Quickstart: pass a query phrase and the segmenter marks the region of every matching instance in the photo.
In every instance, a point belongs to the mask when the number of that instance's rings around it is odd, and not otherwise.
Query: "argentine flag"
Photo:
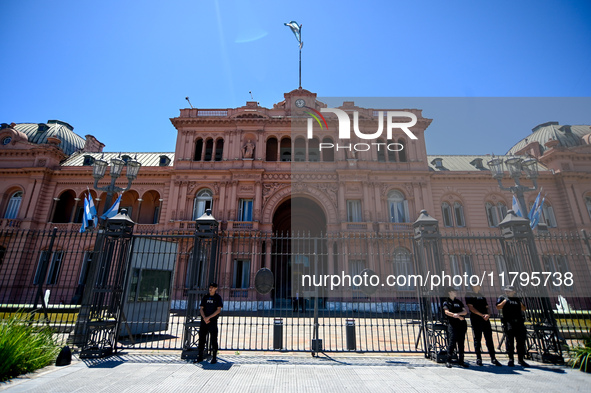
[[[84,211],[82,216],[83,222],[79,232],[81,233],[85,232],[87,227],[88,227],[88,217],[89,207],[87,198],[85,198],[84,201]]]
[[[90,214],[88,218],[89,221],[94,219],[94,226],[97,227],[98,225],[98,220],[97,211],[93,201],[93,200],[92,196],[89,191],[87,198],[88,200]]]
[[[534,228],[538,225],[540,217],[542,212],[545,199],[545,196],[536,210],[533,215],[533,217],[530,222],[530,225],[532,229],[536,229]]]
[[[284,23],[284,25],[289,27],[291,29],[300,45],[299,46],[300,50],[302,49],[303,43],[301,39],[301,29],[302,25],[298,25],[298,23],[294,21],[290,21],[289,23]]]
[[[533,217],[538,207],[539,207],[541,194],[541,189],[540,191],[534,202],[534,203],[529,213],[528,217],[530,220],[530,222],[533,222]]]
[[[108,211],[104,213],[101,217],[102,219],[106,219],[114,217],[118,213],[120,205],[121,199],[121,195],[119,195],[119,196],[115,202]]]
[[[520,204],[514,194],[513,196],[512,204],[512,208],[516,215],[520,217],[523,217],[523,213],[521,209]]]

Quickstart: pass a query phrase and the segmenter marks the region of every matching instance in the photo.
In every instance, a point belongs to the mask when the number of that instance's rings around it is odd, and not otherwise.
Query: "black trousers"
[[[514,340],[517,346],[518,361],[524,360],[526,348],[526,344],[527,334],[526,329],[523,322],[517,321],[511,322],[505,322],[504,327],[507,353],[510,360],[514,360],[514,351],[515,353]]]
[[[452,360],[451,359],[454,349],[457,345],[458,360],[460,363],[464,361],[464,342],[467,329],[467,325],[466,321],[458,321],[460,320],[452,322],[450,321],[448,325],[448,360]]]
[[[481,352],[482,354],[482,348],[481,341],[484,334],[485,341],[491,360],[496,358],[496,354],[492,334],[492,330],[491,326],[490,321],[485,321],[482,317],[478,316],[471,316],[471,322],[474,339],[474,346],[477,358],[478,359],[482,359]]]
[[[216,356],[218,348],[218,331],[217,320],[213,321],[212,319],[208,324],[202,319],[200,323],[199,334],[199,339],[198,350],[200,355],[203,355],[206,340],[208,332],[210,335],[210,347],[212,351],[213,356]]]

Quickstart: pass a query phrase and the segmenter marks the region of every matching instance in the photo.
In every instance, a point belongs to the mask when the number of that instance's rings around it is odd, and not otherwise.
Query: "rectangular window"
[[[79,284],[81,285],[86,283],[88,273],[88,269],[94,253],[93,251],[86,251],[84,253],[82,265],[78,283]]]
[[[17,196],[16,193],[10,198],[8,205],[6,209],[4,218],[9,219],[14,219],[17,217],[18,211],[19,211],[22,199],[22,196]],[[22,195],[22,193],[19,194]]]
[[[47,272],[47,267],[49,262],[50,254],[48,251],[41,251],[37,267],[33,281],[33,285],[37,285],[45,279],[45,276]]]
[[[547,272],[554,273],[558,272],[563,274],[569,271],[568,265],[568,261],[566,256],[558,255],[543,255],[542,258],[544,265],[544,271]],[[549,286],[553,291],[558,292],[563,292],[572,291],[572,287],[563,286],[559,287],[554,286],[550,284]]]
[[[361,273],[365,268],[365,260],[349,260],[350,276],[351,274],[352,282],[355,275],[360,275]],[[359,286],[353,285],[353,282],[351,286],[355,289],[359,289]],[[354,281],[359,281],[358,279]]]
[[[131,302],[156,302],[167,301],[169,300],[172,272],[167,270],[143,269],[134,268],[131,279],[128,301]]]
[[[238,221],[252,221],[252,214],[253,200],[251,199],[240,199],[239,206],[239,214]]]
[[[452,275],[464,275],[465,272],[469,278],[473,273],[471,259],[470,255],[450,255],[450,259],[452,271]],[[469,287],[469,279],[468,282],[463,284]]]
[[[194,220],[200,217],[204,214],[206,210],[211,209],[212,209],[212,200],[210,199],[206,199],[197,197],[195,200],[193,219]]]
[[[232,286],[232,288],[239,288],[246,289],[250,287],[250,260],[234,260]]]
[[[393,201],[389,203],[390,215],[390,221],[394,223],[404,223],[409,222],[410,217],[409,213],[408,202],[407,200],[402,200],[404,201],[396,202]]]
[[[407,280],[406,285],[402,286],[397,286],[398,289],[403,290],[413,290],[415,287],[414,282],[409,282],[409,276],[414,274],[414,268],[412,260],[410,253],[406,252],[395,252],[394,259],[394,274],[397,276],[404,276]]]
[[[362,222],[361,200],[347,200],[347,218],[348,222]]]
[[[450,206],[446,203],[442,204],[442,208],[443,222],[445,227],[453,227],[453,224],[452,219]]]
[[[454,210],[456,223],[457,227],[464,227],[465,225],[464,214],[462,205],[458,203],[454,203]]]
[[[63,251],[56,251],[53,255],[47,278],[46,285],[53,285],[57,283],[60,271],[63,255]]]
[[[543,215],[545,222],[550,228],[554,228],[557,226],[556,219],[554,214],[553,207],[548,205],[544,205],[542,209]]]

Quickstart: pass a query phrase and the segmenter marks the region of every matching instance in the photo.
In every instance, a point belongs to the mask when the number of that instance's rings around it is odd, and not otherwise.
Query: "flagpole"
[[[299,55],[299,86],[300,90],[302,88],[301,79],[301,53],[302,53],[301,49],[301,45],[300,44]]]
[[[300,25],[300,36],[299,55],[299,89],[303,88],[302,87],[301,78],[301,58],[303,41],[302,40],[302,25]]]

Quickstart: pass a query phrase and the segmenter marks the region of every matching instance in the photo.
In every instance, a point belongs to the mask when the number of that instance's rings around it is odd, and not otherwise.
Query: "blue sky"
[[[3,56],[0,65],[0,122],[43,122],[56,118],[72,124],[79,135],[93,134],[106,145],[105,151],[174,151],[176,132],[169,119],[188,106],[184,96],[189,96],[194,107],[223,108],[240,106],[250,99],[249,90],[262,106],[270,107],[283,99],[283,93],[298,87],[298,47],[292,32],[282,23],[294,20],[302,24],[303,52],[302,86],[325,97],[591,97],[591,1],[503,1],[491,2],[459,1],[321,1],[275,2],[250,0],[206,1],[35,1],[5,0],[0,3],[0,52]],[[436,118],[437,110],[423,113],[435,120],[427,132],[428,154],[476,154],[505,151],[538,124],[555,119],[565,124],[591,124],[588,98],[575,101],[582,110],[573,113],[571,101],[557,101],[553,113],[545,107],[531,117],[516,123],[505,117],[489,115],[478,128],[473,121],[456,122],[453,127]]]

